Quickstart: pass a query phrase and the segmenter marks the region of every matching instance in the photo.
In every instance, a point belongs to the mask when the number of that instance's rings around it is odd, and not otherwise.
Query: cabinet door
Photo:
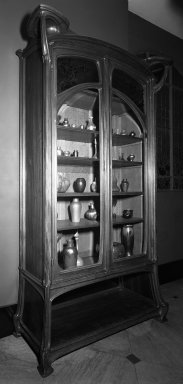
[[[111,177],[112,193],[112,227],[111,231],[112,235],[112,248],[111,253],[112,264],[117,264],[119,267],[119,262],[136,257],[141,256],[144,252],[144,203],[145,199],[144,192],[144,131],[145,129],[143,120],[144,116],[142,111],[130,97],[130,85],[127,89],[125,82],[127,76],[119,75],[123,73],[119,71],[113,72],[113,90],[111,100],[111,119],[112,153],[112,173]],[[131,79],[132,96],[134,96],[134,81]]]
[[[102,203],[103,193],[101,179],[105,179],[105,175],[103,175],[102,160],[103,153],[102,149],[101,114],[101,93],[99,83],[99,78],[97,64],[93,61],[80,58],[67,57],[63,58],[59,57],[57,60],[57,247],[58,269],[59,274],[71,272],[74,273],[85,273],[86,268],[92,272],[95,267],[102,268],[103,262],[102,255],[103,233],[101,223],[104,213],[102,209]]]

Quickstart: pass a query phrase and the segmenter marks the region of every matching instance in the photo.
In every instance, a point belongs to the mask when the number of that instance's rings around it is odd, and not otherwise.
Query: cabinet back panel
[[[42,264],[43,260],[42,253],[42,242],[43,220],[42,208],[43,184],[43,162],[42,158],[43,152],[43,138],[42,103],[43,98],[42,83],[42,65],[40,53],[36,51],[26,58],[26,69],[27,73],[26,80],[26,92],[25,96],[26,100],[25,104],[26,110],[25,120],[26,128],[25,140],[26,144],[26,153],[25,157],[26,167],[26,197],[25,199],[26,209],[26,269],[40,279],[42,275]],[[34,100],[38,100],[35,104]]]

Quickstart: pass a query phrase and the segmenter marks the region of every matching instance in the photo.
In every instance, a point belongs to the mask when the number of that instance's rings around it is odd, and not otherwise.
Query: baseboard
[[[17,305],[13,305],[11,306],[0,308],[0,338],[6,337],[12,334],[14,330],[13,317],[14,314],[16,310]]]
[[[173,281],[183,278],[183,260],[180,260],[176,261],[160,265],[158,267],[159,280],[160,284],[164,284]]]

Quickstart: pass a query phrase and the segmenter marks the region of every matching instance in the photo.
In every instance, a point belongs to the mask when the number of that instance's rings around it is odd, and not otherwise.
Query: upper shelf
[[[131,144],[135,143],[142,142],[143,138],[134,136],[118,134],[113,134],[112,139],[112,145],[115,146],[119,146]]]
[[[140,166],[144,163],[136,161],[119,160],[112,160],[112,163],[114,167],[129,167]]]
[[[79,165],[86,166],[91,165],[95,162],[99,162],[99,159],[97,158],[89,158],[83,157],[65,156],[57,156],[57,160],[58,164],[71,165]]]
[[[79,127],[74,127],[76,128],[70,127],[66,127],[57,125],[57,139],[60,140],[64,140],[80,142],[89,143],[87,142],[92,142],[95,137],[98,137],[99,133],[98,131],[91,131],[86,129],[82,129]]]
[[[57,220],[57,231],[63,231],[79,229],[84,229],[88,228],[88,229],[92,228],[99,227],[100,223],[97,221],[91,221],[84,218],[79,221],[81,222],[75,223],[71,222],[69,219],[65,220]]]
[[[66,140],[70,141],[83,142],[87,143],[88,142],[92,142],[94,138],[99,136],[99,132],[97,131],[91,131],[86,129],[82,129],[79,127],[66,127],[59,125],[57,125],[57,139],[60,140]],[[142,142],[143,138],[134,136],[118,134],[113,134],[112,137],[112,145],[115,146],[119,146]]]

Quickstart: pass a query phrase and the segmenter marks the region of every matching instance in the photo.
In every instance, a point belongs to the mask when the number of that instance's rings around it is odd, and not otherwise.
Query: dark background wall
[[[15,54],[16,49],[23,49],[26,44],[21,35],[21,25],[22,21],[26,15],[31,13],[39,4],[38,0],[7,0],[1,1],[0,24],[0,41],[1,53],[0,76],[1,82],[0,105],[0,178],[1,182],[0,197],[0,306],[13,304],[17,302],[18,282],[19,235],[19,66],[18,59]],[[127,48],[128,36],[127,28],[128,16],[128,0],[46,0],[42,3],[48,4],[62,12],[70,21],[71,29],[76,33],[94,37],[104,40],[117,45],[123,48]]]
[[[163,264],[180,260],[183,260],[182,243],[183,213],[183,191],[170,191],[158,191],[157,196],[157,251],[159,262],[159,264]],[[153,51],[172,58],[176,67],[183,73],[183,57],[182,53],[183,45],[183,40],[150,23],[133,13],[129,12],[128,19],[128,50],[135,54],[146,51]]]

